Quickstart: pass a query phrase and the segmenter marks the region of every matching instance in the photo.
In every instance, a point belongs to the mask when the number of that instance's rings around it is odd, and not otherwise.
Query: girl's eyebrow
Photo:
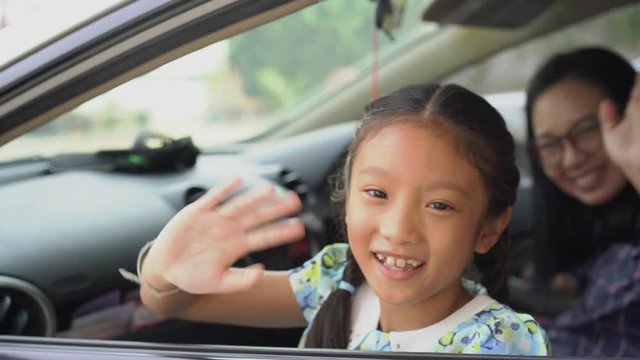
[[[432,189],[445,189],[454,191],[459,193],[462,195],[467,199],[469,199],[469,194],[464,187],[456,183],[444,180],[440,181],[434,182],[432,182],[425,188],[429,190]]]
[[[380,167],[374,166],[367,166],[360,170],[359,173],[362,174],[367,175],[365,174],[374,175],[380,175],[387,176],[391,173],[390,172]]]
[[[465,197],[465,198],[469,199],[469,194],[466,189],[462,186],[456,183],[450,181],[444,180],[439,181],[431,182],[425,188],[426,190],[439,189],[445,189],[454,191],[459,193]],[[374,175],[389,176],[390,172],[382,168],[374,166],[369,166],[360,170],[360,175]]]

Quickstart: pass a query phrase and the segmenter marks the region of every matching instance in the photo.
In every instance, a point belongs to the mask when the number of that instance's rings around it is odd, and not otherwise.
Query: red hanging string
[[[378,71],[379,51],[379,47],[378,30],[374,23],[373,30],[373,55],[371,71],[372,71],[371,78],[371,100],[375,100],[378,96]]]

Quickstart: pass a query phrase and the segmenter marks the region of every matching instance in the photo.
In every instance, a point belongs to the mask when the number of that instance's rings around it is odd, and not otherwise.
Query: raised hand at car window
[[[143,273],[147,282],[155,288],[166,290],[173,286],[192,294],[226,293],[240,291],[249,288],[263,276],[264,268],[261,264],[255,264],[245,268],[231,268],[235,262],[250,253],[301,239],[305,235],[302,220],[295,218],[280,220],[285,217],[298,213],[302,206],[299,197],[293,192],[278,194],[274,186],[269,186],[253,189],[234,197],[222,204],[225,198],[241,187],[241,179],[236,179],[218,188],[211,189],[196,201],[185,207],[172,218],[158,236],[143,264]]]

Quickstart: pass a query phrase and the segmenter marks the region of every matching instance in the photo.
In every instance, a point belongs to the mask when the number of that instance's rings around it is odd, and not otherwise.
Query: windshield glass
[[[0,0],[0,53],[0,68],[12,60],[55,37],[95,15],[123,1],[124,0],[58,0],[54,1],[38,0]]]
[[[91,152],[104,149],[130,148],[141,131],[149,131],[173,137],[191,136],[198,147],[205,149],[254,137],[276,125],[297,107],[313,98],[324,98],[371,72],[373,60],[375,2],[329,0],[207,47],[169,63],[85,103],[43,126],[5,145],[0,152],[0,161],[35,156],[46,156],[66,152]],[[410,41],[437,29],[437,25],[421,22],[421,13],[431,0],[407,1],[400,26],[389,36],[379,32],[377,43],[381,65],[392,56],[386,56]]]

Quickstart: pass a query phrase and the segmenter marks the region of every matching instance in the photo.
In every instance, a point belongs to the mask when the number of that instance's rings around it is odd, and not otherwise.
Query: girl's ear
[[[478,254],[485,254],[494,246],[509,223],[512,215],[512,207],[507,207],[500,215],[492,219],[486,220],[476,241],[474,249]]]

